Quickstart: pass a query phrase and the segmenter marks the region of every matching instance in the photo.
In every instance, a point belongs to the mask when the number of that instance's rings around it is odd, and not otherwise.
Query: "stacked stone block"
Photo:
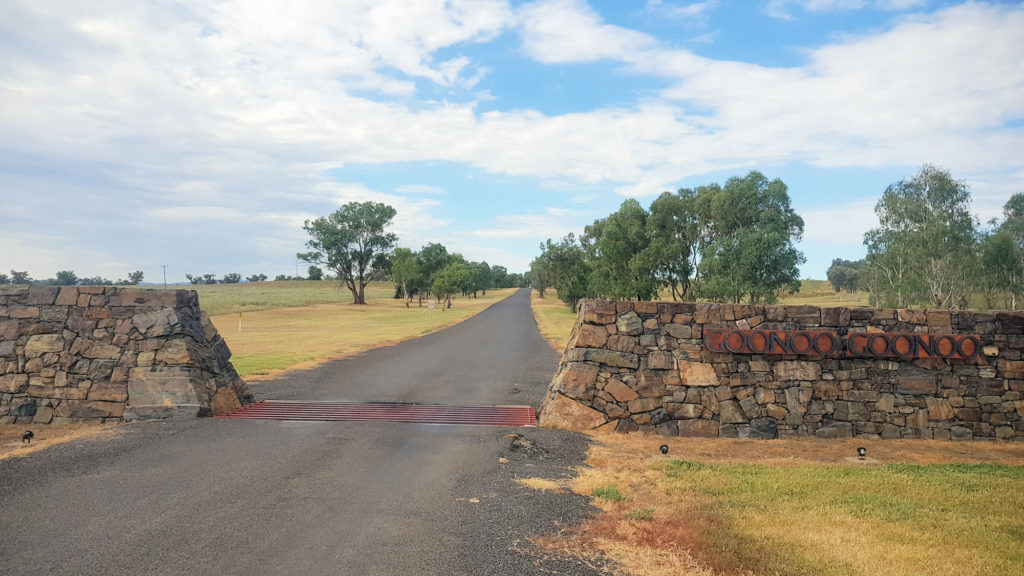
[[[573,429],[608,429],[624,432],[643,430],[666,435],[763,438],[806,436],[837,437],[968,439],[981,438],[1024,439],[1024,313],[815,307],[649,302],[616,302],[588,300],[581,302],[577,322],[541,409],[540,424]],[[972,359],[914,359],[713,353],[704,347],[703,330],[714,329],[829,330],[843,337],[859,332],[969,334],[978,336],[984,351]]]
[[[0,287],[0,423],[44,423],[87,420],[101,421],[219,413],[239,407],[247,394],[246,386],[229,362],[230,350],[200,308],[195,290],[150,290],[118,287],[17,285]]]

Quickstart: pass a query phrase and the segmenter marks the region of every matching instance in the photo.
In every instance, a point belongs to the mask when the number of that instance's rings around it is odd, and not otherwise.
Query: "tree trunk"
[[[366,305],[365,298],[365,287],[366,283],[361,281],[359,283],[358,299],[357,304]]]
[[[353,304],[360,304],[359,293],[354,280],[350,280],[346,279],[346,286],[352,294],[353,300]]]

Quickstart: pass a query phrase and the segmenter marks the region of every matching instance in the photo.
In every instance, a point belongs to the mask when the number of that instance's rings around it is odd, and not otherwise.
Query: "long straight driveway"
[[[558,356],[539,335],[529,304],[529,291],[524,289],[456,326],[396,346],[379,348],[348,359],[286,376],[257,390],[266,398],[297,400],[391,401],[430,403],[489,404],[530,404],[537,407],[557,366]],[[431,313],[440,315],[446,313],[438,309]]]
[[[308,423],[246,420],[199,419],[186,421],[137,423],[125,426],[111,439],[71,442],[23,458],[0,461],[0,574],[360,574],[592,574],[591,570],[564,559],[544,559],[533,551],[526,538],[578,522],[589,511],[582,497],[537,493],[514,482],[517,477],[560,477],[580,461],[587,442],[579,435],[552,430],[367,422]],[[536,332],[525,290],[459,325],[425,337],[254,386],[257,398],[537,405],[558,359]],[[517,431],[538,447],[525,451],[506,434]]]

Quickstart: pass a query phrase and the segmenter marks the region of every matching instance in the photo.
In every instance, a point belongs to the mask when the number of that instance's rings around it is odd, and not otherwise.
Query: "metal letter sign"
[[[914,359],[918,358],[965,359],[976,357],[981,349],[981,344],[978,338],[972,335],[946,335],[903,333],[851,333],[844,339],[834,332],[825,331],[746,330],[734,329],[704,329],[704,344],[706,349],[713,352],[741,354],[788,355],[811,355],[827,357],[866,357]]]

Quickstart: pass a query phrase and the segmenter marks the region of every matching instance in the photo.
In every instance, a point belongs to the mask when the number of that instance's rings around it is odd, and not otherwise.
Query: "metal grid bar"
[[[533,426],[536,422],[535,410],[529,406],[466,406],[383,403],[265,401],[249,405],[216,417],[227,419],[247,419],[319,421],[374,420],[419,423],[508,426]]]

